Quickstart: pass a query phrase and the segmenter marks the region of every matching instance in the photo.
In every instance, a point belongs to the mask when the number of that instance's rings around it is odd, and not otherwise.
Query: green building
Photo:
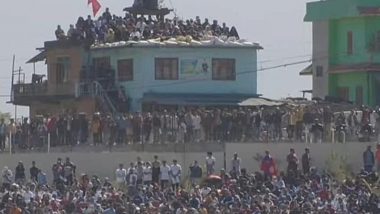
[[[325,98],[326,96],[338,98],[360,104],[375,106],[380,104],[380,1],[376,0],[327,0],[307,3],[307,13],[304,19],[307,22],[312,22],[313,28],[313,57],[311,69],[313,77],[313,97]]]

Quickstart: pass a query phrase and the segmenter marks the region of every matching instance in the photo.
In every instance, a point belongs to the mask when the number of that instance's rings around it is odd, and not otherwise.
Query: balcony
[[[46,81],[40,84],[27,83],[15,84],[13,86],[13,94],[15,97],[24,96],[33,96],[46,95],[48,90],[47,89],[47,83]]]
[[[67,83],[52,85],[45,81],[41,83],[19,83],[13,85],[12,102],[18,105],[31,105],[29,104],[35,101],[46,102],[58,102],[64,98],[75,98],[75,87],[72,83]]]

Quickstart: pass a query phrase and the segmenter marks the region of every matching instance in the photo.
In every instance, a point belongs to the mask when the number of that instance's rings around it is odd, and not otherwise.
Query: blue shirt
[[[0,135],[5,135],[6,133],[6,125],[4,124],[0,124]]]
[[[46,174],[42,173],[38,173],[37,178],[38,184],[41,185],[47,185],[47,178]]]
[[[115,210],[113,208],[109,208],[105,210],[104,210],[103,214],[116,214]]]

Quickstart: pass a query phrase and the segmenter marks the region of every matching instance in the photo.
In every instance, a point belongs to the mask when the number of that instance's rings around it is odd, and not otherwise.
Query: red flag
[[[91,2],[92,6],[93,14],[95,17],[96,15],[100,9],[101,7],[101,5],[98,0],[88,0],[89,5]]]

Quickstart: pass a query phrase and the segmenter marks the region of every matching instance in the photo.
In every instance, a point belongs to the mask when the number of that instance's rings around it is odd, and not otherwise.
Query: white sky
[[[235,1],[223,0],[164,0],[167,6],[175,8],[178,16],[185,18],[194,18],[198,15],[203,19],[208,17],[210,21],[216,18],[220,23],[226,22],[228,26],[235,25],[241,37],[251,41],[259,42],[264,48],[259,54],[258,65],[259,69],[293,62],[306,60],[311,58],[311,47],[312,43],[311,24],[302,22],[305,14],[307,0],[292,0],[288,1],[270,0],[239,0]],[[85,17],[92,13],[91,8],[87,6],[87,0],[36,0],[34,1],[4,1],[0,10],[1,17],[0,22],[1,29],[0,50],[0,95],[8,95],[10,91],[10,84],[12,60],[12,55],[16,54],[16,67],[21,66],[27,75],[27,81],[30,82],[30,75],[33,71],[33,66],[24,63],[38,52],[34,49],[43,46],[43,42],[55,39],[54,32],[58,23],[67,31],[69,24],[75,23],[79,16]],[[269,98],[280,98],[288,96],[302,96],[300,90],[311,89],[311,77],[299,77],[298,72],[308,65],[306,64],[270,70],[258,71],[258,92]],[[113,14],[123,15],[122,9],[132,4],[134,0],[99,0],[102,5],[101,14],[108,6]],[[14,107],[5,103],[10,98],[0,97],[0,112],[14,112]],[[46,73],[46,68],[41,62],[37,66],[37,73]],[[28,110],[24,108],[18,108],[18,115],[28,115]]]

